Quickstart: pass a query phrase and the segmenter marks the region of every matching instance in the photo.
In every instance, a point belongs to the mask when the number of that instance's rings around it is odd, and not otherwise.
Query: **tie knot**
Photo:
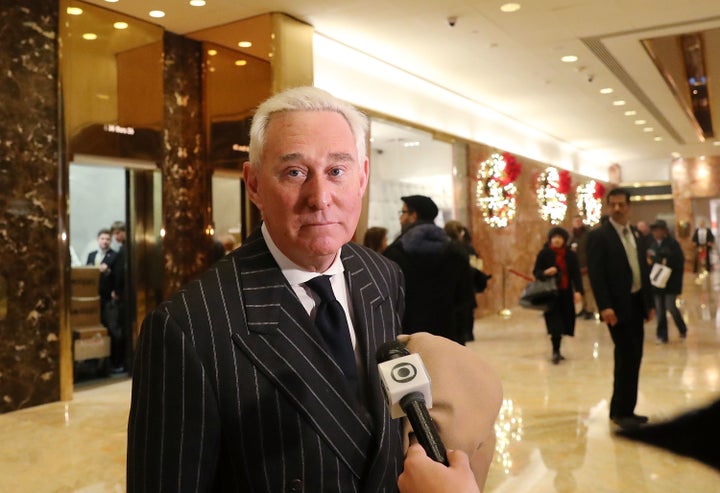
[[[626,227],[624,227],[623,230],[623,235],[626,235],[626,237],[629,233],[629,229]]]
[[[309,280],[305,283],[320,297],[321,301],[324,301],[328,302],[336,300],[335,296],[330,283],[330,276],[326,275],[320,275]]]

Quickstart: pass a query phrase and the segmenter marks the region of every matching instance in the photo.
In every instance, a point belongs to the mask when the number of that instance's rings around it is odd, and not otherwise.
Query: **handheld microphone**
[[[392,418],[398,418],[406,415],[416,436],[418,441],[429,457],[438,462],[449,465],[446,450],[441,440],[435,424],[429,414],[428,408],[432,408],[432,400],[429,377],[419,354],[411,354],[403,344],[394,340],[385,343],[378,348],[376,355],[381,380],[386,400],[391,412]]]

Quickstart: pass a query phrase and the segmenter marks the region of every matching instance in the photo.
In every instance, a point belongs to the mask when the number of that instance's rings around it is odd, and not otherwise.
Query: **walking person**
[[[664,288],[653,286],[652,290],[655,303],[656,317],[657,315],[656,344],[668,343],[668,324],[666,311],[669,311],[679,331],[681,339],[685,339],[687,332],[687,327],[676,304],[676,298],[682,291],[685,258],[682,249],[677,241],[670,235],[665,221],[659,220],[651,225],[653,240],[649,248],[649,252],[653,264],[663,264],[671,269],[671,274]]]
[[[601,318],[608,326],[614,345],[614,378],[612,398],[610,404],[610,419],[622,428],[629,428],[648,422],[648,417],[635,414],[644,336],[644,321],[653,319],[654,313],[652,295],[646,258],[647,246],[643,237],[630,223],[630,192],[622,187],[608,192],[606,200],[609,211],[608,219],[597,228],[590,231],[588,241],[588,268],[591,284]]]
[[[582,302],[583,290],[582,279],[577,255],[568,245],[569,233],[562,227],[552,227],[548,234],[548,240],[537,255],[533,273],[537,279],[544,280],[555,277],[557,281],[558,291],[558,296],[554,303],[543,313],[547,331],[550,336],[552,345],[552,362],[557,365],[565,357],[560,353],[562,335],[574,336],[574,332],[576,316],[575,304]]]

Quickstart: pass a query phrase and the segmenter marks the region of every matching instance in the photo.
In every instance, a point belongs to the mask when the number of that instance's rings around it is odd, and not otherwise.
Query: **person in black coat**
[[[534,276],[541,281],[553,277],[557,278],[558,292],[558,297],[544,314],[547,331],[551,338],[553,355],[552,362],[557,365],[564,358],[560,351],[562,335],[573,336],[576,316],[575,303],[581,303],[583,292],[582,279],[577,254],[568,246],[569,233],[561,227],[552,227],[548,234],[548,240],[538,254],[533,271]]]
[[[402,270],[405,280],[405,297],[406,309],[402,321],[403,333],[429,332],[464,344],[466,339],[456,308],[465,305],[472,293],[469,258],[463,247],[451,241],[443,229],[433,223],[439,211],[437,206],[430,197],[418,195],[401,197],[403,204],[400,220],[403,233],[383,252],[384,256],[396,262]]]
[[[117,272],[116,266],[118,253],[110,247],[111,241],[111,230],[103,228],[97,234],[98,249],[89,253],[86,261],[86,265],[93,265],[98,267],[99,275],[98,291],[101,315],[101,322],[106,328],[115,322],[109,319],[109,312],[107,304],[112,300],[112,294],[116,282]]]
[[[676,298],[682,291],[683,275],[685,259],[682,249],[677,241],[669,235],[667,224],[663,220],[658,220],[651,225],[653,240],[649,247],[648,251],[653,264],[663,264],[673,270],[664,288],[652,287],[657,319],[657,327],[656,331],[657,343],[668,343],[668,324],[666,312],[669,311],[680,333],[680,338],[685,339],[687,332],[687,327],[676,304]]]

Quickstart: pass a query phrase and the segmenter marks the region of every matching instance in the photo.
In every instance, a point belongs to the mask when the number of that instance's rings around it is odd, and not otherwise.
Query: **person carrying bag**
[[[670,235],[666,222],[658,219],[650,226],[653,239],[648,249],[649,259],[652,264],[650,278],[657,317],[656,344],[663,344],[668,342],[668,330],[667,311],[669,311],[678,329],[681,339],[685,339],[687,332],[687,326],[676,304],[676,297],[682,293],[683,274],[685,259],[682,249],[677,241]]]
[[[533,271],[534,276],[537,280],[534,286],[537,291],[543,285],[548,291],[552,291],[552,284],[556,286],[557,293],[554,302],[549,304],[543,314],[547,331],[550,336],[552,345],[552,361],[554,365],[566,358],[560,353],[561,340],[563,335],[573,336],[576,316],[575,304],[582,302],[583,289],[582,280],[577,254],[568,246],[569,233],[561,227],[552,227],[548,234],[548,240],[538,254]]]

